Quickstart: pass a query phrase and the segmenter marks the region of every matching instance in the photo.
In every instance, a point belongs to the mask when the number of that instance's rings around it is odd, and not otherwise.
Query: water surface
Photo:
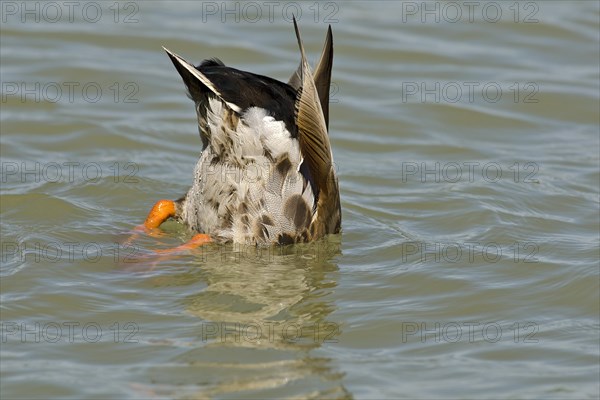
[[[2,262],[0,288],[2,333],[1,398],[599,398],[599,384],[599,5],[594,1],[477,2],[474,7],[459,3],[385,2],[273,3],[236,3],[139,1],[126,3],[84,2],[73,6],[73,19],[63,2],[53,8],[42,3],[3,2],[1,33]],[[193,107],[172,64],[160,47],[164,46],[195,62],[215,56],[232,66],[286,80],[297,66],[299,56],[290,19],[296,13],[311,61],[319,56],[328,23],[333,27],[335,48],[330,133],[341,190],[344,232],[314,244],[263,251],[232,246],[206,248],[176,257],[151,257],[151,251],[180,245],[189,237],[181,225],[166,223],[161,237],[140,237],[133,248],[122,245],[130,229],[141,222],[156,199],[178,197],[188,189],[200,148]]]

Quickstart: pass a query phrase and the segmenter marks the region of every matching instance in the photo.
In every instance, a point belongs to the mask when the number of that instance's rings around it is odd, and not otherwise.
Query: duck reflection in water
[[[172,386],[174,382],[188,387],[191,398],[207,398],[236,395],[255,397],[284,397],[294,393],[301,398],[311,394],[318,398],[352,398],[343,385],[343,375],[326,354],[334,350],[344,326],[329,316],[337,309],[331,296],[337,285],[339,270],[334,261],[340,253],[339,236],[332,236],[325,240],[304,244],[266,248],[229,245],[204,247],[193,250],[194,258],[176,259],[186,266],[184,273],[161,273],[151,279],[155,287],[185,286],[190,291],[182,300],[183,311],[198,321],[186,332],[185,339],[170,339],[182,350],[162,366],[155,367],[151,374],[154,384],[146,386],[146,390],[154,390],[158,384],[167,394],[178,389]],[[190,270],[189,265],[195,263],[200,267]],[[198,385],[199,381],[206,382],[206,386]]]

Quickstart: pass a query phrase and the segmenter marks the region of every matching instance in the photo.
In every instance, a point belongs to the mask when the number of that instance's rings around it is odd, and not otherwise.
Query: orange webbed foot
[[[196,234],[187,242],[179,246],[172,248],[155,250],[150,253],[129,261],[130,265],[135,265],[135,270],[142,270],[147,272],[152,271],[156,268],[159,263],[173,260],[183,255],[187,251],[193,250],[200,246],[213,242],[209,235],[205,234]]]
[[[124,243],[125,246],[132,246],[132,244],[140,235],[144,233],[154,237],[160,236],[161,234],[159,229],[160,225],[168,219],[176,216],[176,205],[174,201],[170,200],[160,200],[153,206],[144,223],[134,228],[132,233]],[[205,234],[195,234],[188,242],[176,247],[168,249],[151,251],[151,253],[136,259],[136,262],[153,259],[151,271],[155,267],[158,262],[176,257],[181,253],[212,242],[211,236]]]
[[[155,252],[162,254],[171,254],[194,249],[201,246],[213,242],[210,236],[206,234],[196,234],[187,242],[179,246],[169,249],[162,250],[158,250]]]

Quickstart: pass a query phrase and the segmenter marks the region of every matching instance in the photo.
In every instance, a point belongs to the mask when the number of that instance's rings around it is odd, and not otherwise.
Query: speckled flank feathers
[[[176,202],[176,217],[196,232],[209,234],[215,241],[262,245],[307,242],[331,233],[339,233],[341,226],[341,214],[339,192],[328,135],[329,97],[333,52],[331,28],[329,28],[324,48],[314,76],[307,62],[297,26],[294,21],[301,57],[300,65],[287,84],[273,79],[228,67],[217,59],[206,60],[196,67],[177,55],[165,49],[182,77],[196,106],[200,134],[203,148],[194,172],[194,181],[188,193]]]

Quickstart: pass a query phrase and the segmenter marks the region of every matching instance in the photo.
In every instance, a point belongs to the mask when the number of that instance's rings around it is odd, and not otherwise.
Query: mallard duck
[[[198,244],[209,242],[228,242],[257,245],[288,244],[311,241],[341,231],[341,210],[338,184],[328,135],[329,115],[329,94],[333,57],[332,31],[329,26],[321,57],[313,74],[307,61],[297,24],[294,18],[294,26],[301,56],[300,64],[287,83],[264,76],[226,66],[217,58],[209,59],[195,66],[170,50],[164,48],[184,82],[190,97],[195,104],[202,147],[202,151],[194,172],[193,184],[185,196],[175,201],[163,200],[157,202],[144,223],[146,229],[157,229],[166,219],[173,218],[187,225],[196,234],[192,242]]]

